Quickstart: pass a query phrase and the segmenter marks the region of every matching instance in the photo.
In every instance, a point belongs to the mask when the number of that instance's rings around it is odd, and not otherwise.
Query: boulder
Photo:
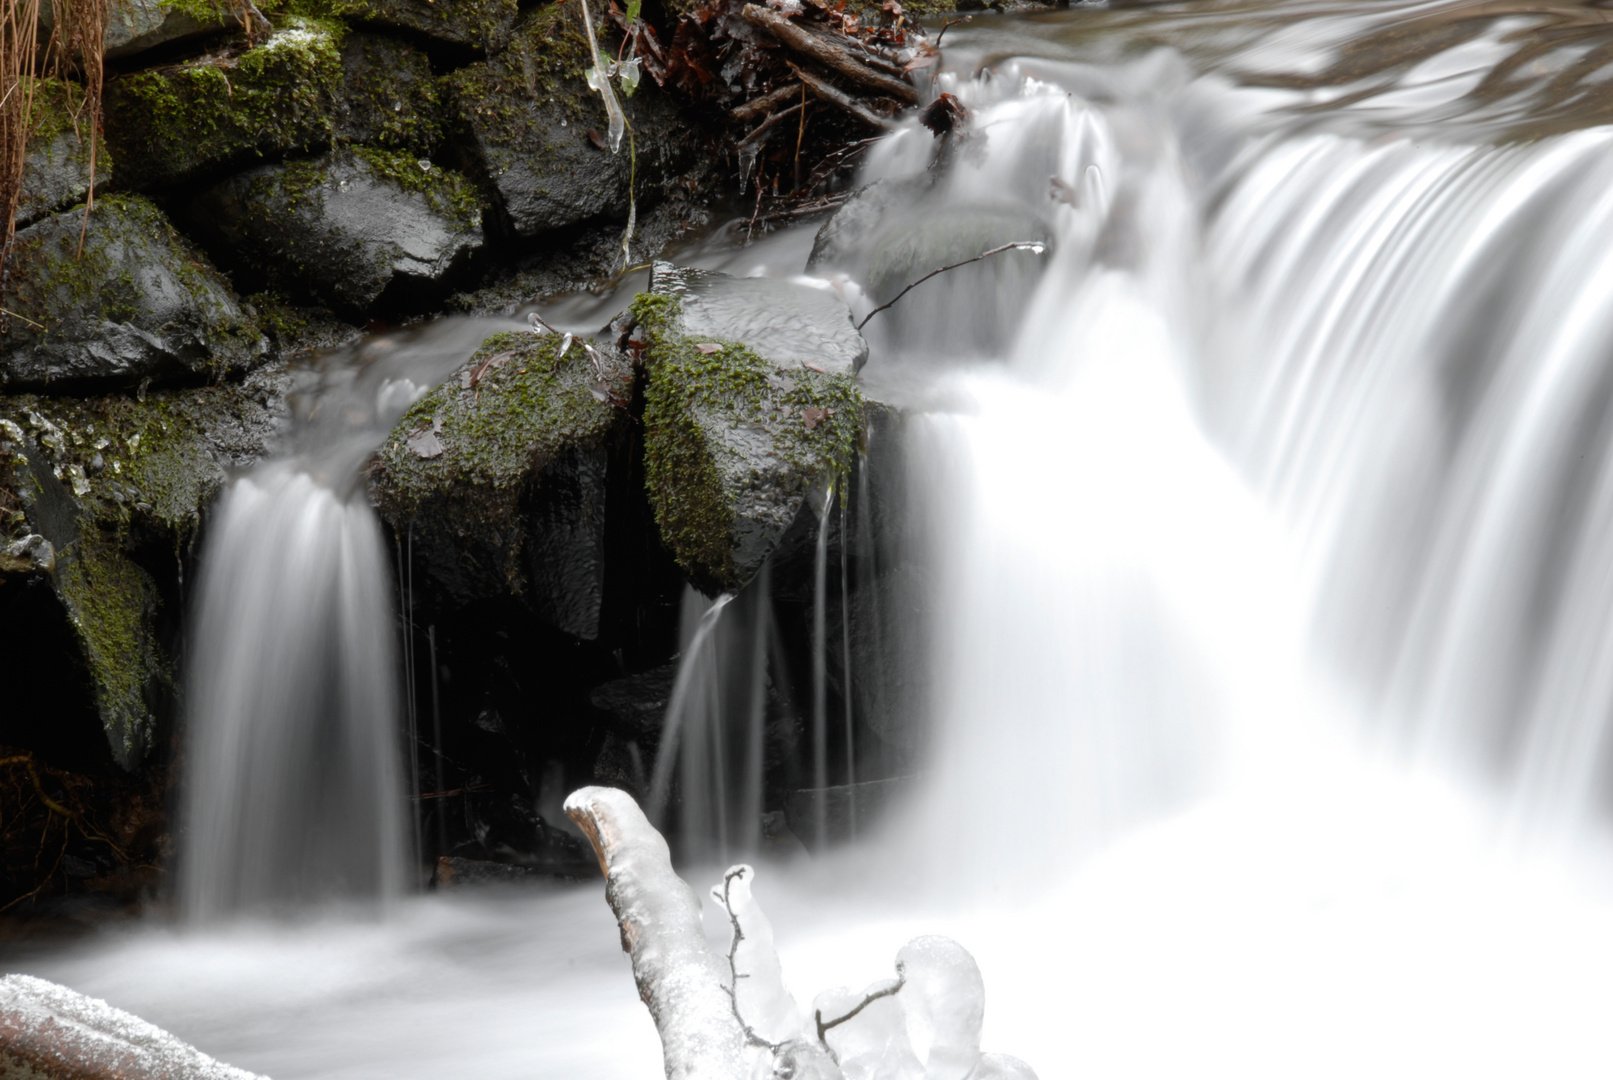
[[[249,370],[267,356],[267,345],[254,320],[215,269],[172,227],[158,208],[140,197],[119,196],[98,200],[86,223],[81,208],[46,218],[16,233],[8,306],[14,314],[9,332],[0,342],[0,388],[44,387],[75,390],[101,385],[133,386],[148,382],[206,381]]]
[[[508,594],[523,596],[545,622],[579,638],[596,637],[603,589],[607,441],[625,414],[634,376],[626,360],[606,350],[591,354],[579,343],[562,352],[560,338],[520,331],[492,335],[454,376],[421,399],[405,415],[379,453],[370,473],[372,499],[385,520],[411,539],[414,558],[432,585],[453,604]]]
[[[282,370],[259,370],[242,383],[152,392],[142,401],[123,395],[94,398],[53,398],[24,394],[0,398],[0,504],[17,505],[0,523],[0,549],[32,558],[37,572],[48,572],[77,641],[98,713],[116,761],[134,769],[150,746],[155,720],[151,703],[164,694],[174,665],[160,645],[156,628],[161,604],[157,583],[131,552],[143,548],[171,552],[183,550],[197,530],[203,508],[225,484],[230,472],[261,457],[280,427],[288,381]]]
[[[668,98],[646,78],[623,105],[633,136],[614,154],[606,148],[602,133],[609,127],[601,98],[587,87],[583,73],[592,64],[576,4],[553,4],[533,14],[504,52],[449,75],[451,109],[463,152],[474,171],[482,174],[512,232],[526,238],[602,216],[627,217],[630,181],[636,175],[636,197],[642,204],[660,196],[685,173],[695,159],[695,131]]]
[[[444,117],[438,83],[424,51],[394,38],[355,32],[347,37],[341,48],[342,79],[337,94],[332,130],[335,140],[412,151],[418,157],[428,157],[443,137]]]
[[[47,1080],[264,1080],[257,1075],[223,1064],[157,1027],[104,1002],[36,977],[11,973],[0,979],[0,1076]]]
[[[338,23],[293,18],[256,46],[240,53],[222,52],[170,67],[152,69],[111,79],[105,90],[106,133],[120,164],[120,183],[141,190],[165,187],[258,159],[327,146],[334,134],[338,95],[344,76],[341,46],[346,30]]]
[[[460,176],[406,152],[346,147],[316,159],[259,166],[214,185],[197,196],[188,212],[197,232],[222,256],[234,260],[243,281],[256,279],[285,295],[318,298],[345,312],[362,314],[391,287],[411,298],[429,292],[464,266],[482,245],[481,209],[476,191]]]
[[[242,24],[239,11],[230,4],[215,4],[209,0],[108,0],[106,28],[103,39],[104,57],[108,60],[124,60],[161,45],[239,28]],[[42,35],[48,35],[54,27],[54,4],[47,2],[40,5],[39,23]]]
[[[369,0],[361,17],[368,23],[409,32],[452,46],[494,52],[507,44],[519,15],[517,0]]]
[[[92,150],[88,120],[76,120],[82,101],[82,91],[74,84],[48,79],[36,83],[33,110],[33,126],[25,158],[15,224],[20,228],[50,214],[84,202],[90,191]],[[103,144],[95,151],[94,176],[97,185],[104,189],[112,181],[112,157]]]
[[[849,473],[859,438],[861,399],[852,375],[864,351],[844,305],[809,286],[777,282],[759,284],[656,263],[649,291],[634,301],[631,345],[642,351],[648,374],[644,420],[647,486],[661,536],[692,581],[709,594],[739,589],[756,574],[797,516],[808,492]]]

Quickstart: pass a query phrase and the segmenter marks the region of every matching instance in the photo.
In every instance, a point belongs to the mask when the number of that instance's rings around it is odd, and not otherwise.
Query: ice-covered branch
[[[662,1040],[667,1080],[740,1080],[744,1075],[746,1039],[724,984],[722,963],[706,943],[700,920],[700,905],[694,891],[673,872],[667,845],[630,796],[616,789],[589,786],[571,794],[564,809],[590,839],[606,881],[606,898],[618,920],[623,949],[630,955],[638,991],[655,1021]]]

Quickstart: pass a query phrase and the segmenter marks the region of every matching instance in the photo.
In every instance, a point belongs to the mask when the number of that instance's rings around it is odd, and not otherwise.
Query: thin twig
[[[739,141],[738,146],[744,147],[754,142],[783,120],[796,113],[804,111],[804,104],[797,103],[772,114],[752,131]],[[803,95],[806,87],[802,87]]]
[[[941,29],[938,34],[933,46],[939,48],[946,32],[951,26],[972,22],[973,15],[966,15],[960,17],[945,20]]]
[[[766,1047],[776,1052],[781,1044],[771,1042],[756,1033],[744,1019],[740,1012],[737,999],[737,981],[750,975],[737,972],[737,952],[739,945],[745,938],[740,921],[731,904],[731,885],[734,878],[741,876],[746,868],[739,865],[726,872],[723,883],[722,902],[731,924],[732,934],[727,958],[731,979],[726,991],[730,999],[734,1016],[749,1042],[755,1045]]]
[[[737,121],[744,123],[749,122],[766,115],[776,108],[785,104],[795,97],[799,84],[791,82],[777,88],[760,97],[744,103],[731,110],[730,115]]]
[[[826,1036],[828,1031],[854,1018],[875,1001],[893,996],[902,990],[905,985],[905,964],[898,960],[897,965],[898,978],[895,984],[884,989],[868,994],[861,1003],[847,1013],[833,1020],[825,1022],[821,1010],[814,1010],[814,1018],[819,1042],[833,1055],[833,1050],[827,1045]]]
[[[1017,241],[1001,245],[971,258],[939,268],[910,283],[888,302],[872,310],[856,327],[859,331],[876,315],[891,307],[915,287],[938,275],[1010,250],[1021,249],[1040,254],[1045,250],[1045,244],[1038,241]]]

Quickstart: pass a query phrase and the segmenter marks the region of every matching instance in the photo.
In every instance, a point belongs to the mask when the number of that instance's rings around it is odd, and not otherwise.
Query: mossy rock
[[[105,59],[124,60],[162,45],[238,28],[241,24],[238,10],[229,4],[212,0],[109,0],[103,44]],[[46,2],[40,5],[39,23],[42,39],[54,29],[54,4]]]
[[[267,343],[224,279],[172,226],[156,206],[135,195],[99,199],[86,224],[83,207],[52,216],[16,233],[8,307],[14,314],[0,344],[0,388],[51,387],[76,391],[101,387],[214,380],[250,369],[267,357]]]
[[[508,43],[519,16],[518,0],[364,0],[362,12],[357,17],[365,23],[405,31],[453,46],[495,53]]]
[[[809,491],[847,475],[855,457],[862,401],[850,370],[820,371],[795,362],[782,365],[741,341],[719,335],[687,336],[681,299],[664,285],[672,268],[657,263],[650,293],[641,294],[633,304],[633,340],[641,346],[648,374],[644,419],[647,486],[661,536],[692,581],[708,594],[737,591],[756,574],[794,522]]]
[[[106,88],[106,131],[120,164],[120,183],[141,190],[163,187],[256,159],[324,147],[334,136],[337,96],[343,80],[341,45],[347,29],[338,22],[292,18],[260,44],[237,55],[208,56],[173,67],[148,70],[112,80]]]
[[[630,185],[641,203],[652,201],[667,191],[695,163],[700,136],[672,101],[646,78],[623,105],[632,134],[614,154],[603,145],[609,122],[600,96],[588,88],[583,75],[592,61],[576,4],[554,4],[533,14],[502,53],[449,75],[451,111],[464,154],[485,179],[512,231],[526,238],[605,215],[623,219],[628,215]]]
[[[316,159],[260,166],[232,177],[199,194],[189,210],[197,232],[224,257],[233,259],[238,278],[294,296],[312,296],[350,314],[363,315],[391,288],[400,302],[417,302],[442,287],[482,247],[481,208],[477,191],[462,177],[409,153],[368,148],[345,148]]]
[[[374,34],[351,33],[341,47],[342,83],[338,92],[333,134],[337,141],[410,151],[420,158],[431,155],[444,134],[444,117],[438,80],[432,73],[427,55],[409,43]]]
[[[21,520],[5,522],[7,533],[36,533],[50,542],[56,555],[52,582],[75,633],[112,754],[124,768],[135,768],[149,747],[155,721],[151,704],[169,691],[175,665],[157,640],[160,595],[151,576],[131,554],[137,549],[183,551],[197,530],[204,507],[226,483],[230,471],[262,458],[281,424],[288,381],[281,373],[260,372],[242,383],[149,393],[144,401],[121,395],[85,399],[23,395],[0,398],[0,434],[6,435],[10,487],[21,503]]]
[[[523,330],[492,335],[455,375],[420,400],[403,417],[379,453],[370,473],[371,496],[382,517],[411,541],[414,560],[435,587],[452,603],[512,594],[522,596],[550,625],[587,640],[597,635],[604,566],[605,475],[608,439],[624,418],[633,380],[631,365],[608,349],[590,355],[580,343],[559,355],[560,339]]]
[[[103,145],[95,150],[92,170],[91,128],[82,90],[77,84],[43,78],[34,84],[33,112],[16,216],[17,227],[25,226],[49,214],[82,202],[89,196],[92,174],[97,185],[106,189],[112,178],[112,157]]]

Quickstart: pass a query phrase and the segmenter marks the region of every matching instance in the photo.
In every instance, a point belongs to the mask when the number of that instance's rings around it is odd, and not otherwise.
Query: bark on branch
[[[781,14],[753,4],[747,4],[742,11],[746,20],[766,30],[787,48],[838,73],[857,85],[881,95],[890,97],[909,105],[916,105],[920,99],[917,90],[909,83],[876,70],[842,47],[796,26]]]
[[[809,73],[797,65],[787,62],[792,72],[805,83],[815,94],[849,113],[871,127],[881,131],[894,131],[897,125],[867,109],[843,91]]]

